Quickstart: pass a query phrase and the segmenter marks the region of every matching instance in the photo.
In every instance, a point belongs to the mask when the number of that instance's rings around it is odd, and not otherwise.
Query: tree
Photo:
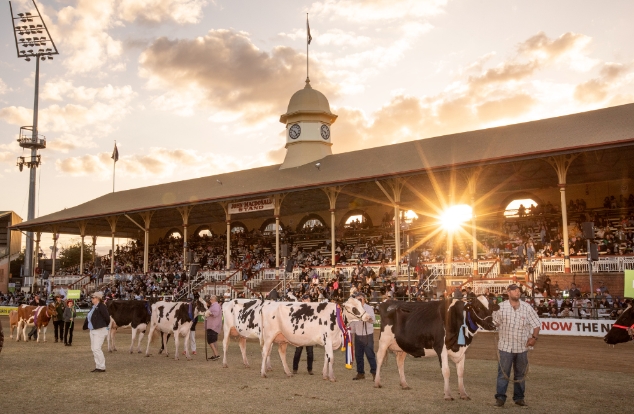
[[[9,273],[11,274],[11,277],[20,277],[20,272],[21,268],[24,263],[25,253],[24,249],[16,259],[11,261],[10,264],[10,269]]]
[[[74,266],[78,266],[80,263],[81,243],[77,243],[66,247],[62,247],[58,257],[60,263],[60,267],[63,268]],[[92,251],[89,245],[84,244],[84,264],[88,263],[92,261]]]

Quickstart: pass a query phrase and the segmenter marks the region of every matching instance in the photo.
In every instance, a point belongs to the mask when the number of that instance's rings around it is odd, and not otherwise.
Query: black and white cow
[[[613,324],[609,332],[604,336],[604,340],[607,344],[612,345],[628,342],[634,340],[634,308],[631,304]]]
[[[465,302],[461,300],[425,302],[410,302],[390,301],[382,303],[379,307],[381,325],[375,387],[380,388],[380,369],[388,350],[395,352],[402,389],[409,389],[404,373],[404,361],[407,354],[417,357],[438,355],[444,380],[444,400],[453,400],[450,393],[449,382],[450,370],[448,361],[449,356],[456,365],[461,399],[470,400],[465,390],[463,381],[465,357],[465,353],[478,329],[495,330],[491,312],[499,310],[499,305],[490,303],[483,295]],[[465,342],[460,341],[461,331]]]
[[[265,302],[262,307],[263,330],[261,335],[262,355],[261,375],[266,379],[266,359],[270,354],[273,342],[279,344],[278,349],[286,375],[292,377],[291,373],[286,362],[286,350],[288,343],[297,346],[312,346],[316,345],[325,347],[325,359],[322,373],[324,378],[334,382],[335,378],[333,368],[333,349],[341,347],[343,340],[343,334],[337,323],[337,303]],[[351,297],[341,306],[344,322],[355,320],[368,321],[370,317],[365,311],[360,301]]]
[[[204,315],[208,309],[207,305],[201,297],[193,302],[172,302],[160,301],[153,304],[146,352],[146,356],[150,356],[149,349],[155,329],[159,331],[163,337],[165,345],[167,342],[166,334],[173,334],[175,343],[175,360],[178,360],[179,341],[181,336],[185,337],[184,346],[187,360],[191,359],[189,343],[190,337],[190,331],[193,320],[200,315]],[[165,347],[166,356],[168,356],[167,346]]]
[[[138,333],[137,352],[141,354],[141,342],[151,318],[151,306],[148,301],[128,300],[114,300],[106,303],[111,319],[110,328],[108,335],[108,352],[116,351],[115,338],[118,328],[131,328],[132,332],[131,343],[129,352],[133,353],[135,339]]]
[[[227,351],[230,337],[238,337],[244,366],[248,368],[249,366],[246,354],[246,339],[261,339],[262,329],[262,307],[264,303],[269,301],[258,299],[233,299],[223,303],[222,307],[223,317],[223,330],[224,334],[223,341],[223,367],[227,368]],[[270,357],[267,357],[267,370],[271,370]]]

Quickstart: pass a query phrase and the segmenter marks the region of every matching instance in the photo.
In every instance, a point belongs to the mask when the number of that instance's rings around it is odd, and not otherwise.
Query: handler
[[[502,408],[506,400],[506,395],[512,365],[514,372],[514,388],[513,399],[515,404],[523,408],[527,407],[525,400],[525,377],[528,367],[528,347],[535,347],[540,329],[540,323],[537,313],[528,303],[519,300],[521,293],[517,284],[510,284],[507,289],[509,299],[501,303],[499,311],[494,312],[493,320],[497,326],[499,334],[499,341],[498,345],[499,357],[496,398],[495,407]]]
[[[107,336],[110,322],[110,316],[106,306],[103,302],[103,292],[96,292],[92,294],[91,299],[93,306],[86,318],[83,326],[83,330],[90,329],[91,350],[93,352],[96,368],[90,372],[98,373],[106,372],[105,359],[102,349],[103,343]]]
[[[222,328],[222,309],[215,294],[210,297],[210,304],[209,308],[205,314],[206,320],[205,319],[206,340],[212,350],[214,355],[208,359],[215,361],[220,358],[217,350],[216,343],[218,339],[218,335]]]
[[[313,370],[314,355],[314,351],[313,346],[306,346],[307,362],[307,370],[309,375],[313,375],[312,368]],[[302,353],[304,347],[300,346],[295,348],[295,352],[293,360],[293,374],[297,374]],[[304,294],[302,297],[302,302],[310,303],[311,301],[310,295]]]

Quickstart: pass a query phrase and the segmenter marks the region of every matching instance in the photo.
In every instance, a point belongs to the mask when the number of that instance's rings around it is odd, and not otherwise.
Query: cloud
[[[242,113],[245,123],[253,123],[280,113],[286,107],[289,97],[302,86],[305,78],[305,55],[291,48],[279,46],[268,52],[258,49],[251,41],[247,33],[230,30],[211,30],[205,36],[194,39],[170,39],[163,37],[156,40],[140,57],[140,75],[147,79],[147,86],[154,90],[168,90],[153,102],[167,109],[179,108],[186,113],[202,105],[213,110]],[[328,82],[318,65],[311,65],[311,78],[315,81],[312,85],[331,98],[336,95],[337,88]]]
[[[418,19],[422,17],[434,16],[443,13],[448,0],[326,0],[313,3],[310,8],[309,14],[334,19],[339,18],[361,23],[403,19]]]
[[[117,164],[117,177],[134,178],[161,178],[168,177],[172,178],[176,175],[189,177],[204,176],[223,172],[234,171],[273,163],[264,156],[236,158],[222,154],[212,153],[202,153],[196,150],[184,149],[170,149],[159,147],[154,147],[142,155],[137,154],[125,155],[125,149],[120,148],[120,158]],[[99,179],[105,180],[110,178],[112,173],[112,164],[111,153],[103,152],[96,155],[86,155],[56,160],[56,170],[64,175],[77,176],[94,176]]]
[[[119,87],[108,84],[98,88],[92,88],[76,85],[72,82],[64,79],[54,79],[45,83],[42,93],[42,100],[56,102],[39,110],[39,129],[47,132],[51,149],[64,152],[77,148],[88,148],[94,146],[92,139],[104,136],[115,130],[116,122],[124,118],[131,110],[131,101],[137,95],[129,85]],[[32,108],[11,106],[0,109],[0,119],[14,125],[30,125],[32,121]]]
[[[518,45],[518,51],[521,56],[527,57],[543,63],[549,63],[564,62],[568,63],[571,68],[581,71],[587,71],[600,62],[587,56],[586,50],[592,39],[585,35],[572,32],[567,32],[555,39],[550,39],[544,32],[540,32]]]
[[[118,16],[125,21],[131,22],[136,21],[154,23],[158,23],[170,20],[179,24],[192,24],[199,23],[203,16],[202,10],[208,4],[208,0],[121,0],[118,6]]]
[[[601,102],[607,99],[611,90],[615,90],[621,83],[621,79],[630,71],[631,66],[618,63],[609,62],[604,64],[600,71],[599,77],[588,80],[576,86],[574,93],[574,97],[577,101],[588,104]]]
[[[4,94],[9,91],[9,89],[7,85],[6,85],[2,79],[0,79],[0,95]]]
[[[372,40],[370,37],[356,34],[355,32],[338,29],[330,29],[323,33],[318,30],[311,30],[311,34],[313,38],[311,45],[317,44],[323,46],[352,47],[359,47],[369,45]],[[298,39],[306,39],[306,28],[300,28],[288,33],[283,32],[278,34],[281,38],[287,38],[294,41]]]

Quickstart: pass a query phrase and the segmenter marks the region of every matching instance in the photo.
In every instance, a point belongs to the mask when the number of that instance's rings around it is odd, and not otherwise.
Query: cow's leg
[[[403,390],[409,390],[410,388],[406,381],[404,373],[404,365],[405,359],[407,355],[406,353],[402,351],[398,351],[397,353],[396,351],[396,359],[400,380],[400,384]]]
[[[271,363],[270,354],[267,356],[266,365],[267,363],[266,368],[267,371],[273,371]]]
[[[375,381],[374,388],[381,388],[382,386],[380,382],[380,373],[381,369],[384,359],[388,352],[389,342],[384,338],[385,334],[382,334],[379,341],[379,348],[377,352],[377,369],[375,377]]]
[[[286,356],[287,343],[280,343],[278,346],[278,352],[280,356],[282,363],[284,371],[288,377],[292,377],[292,373],[287,365]]]
[[[267,339],[263,342],[262,347],[262,358],[261,375],[263,378],[267,378],[266,371],[266,362],[271,350],[272,344],[272,339]]]
[[[16,342],[19,342],[20,340],[20,336],[23,335],[22,321],[19,321],[16,326]]]
[[[229,330],[228,330],[225,325],[223,341],[223,368],[228,368],[227,358],[227,354],[228,346],[230,341],[230,337]],[[205,343],[207,343],[207,339],[205,334]]]
[[[334,355],[332,343],[332,340],[329,335],[326,340],[325,349],[325,358],[328,364],[328,373],[329,373],[328,377],[331,382],[335,382],[336,380],[334,373]]]
[[[178,330],[174,331],[173,332],[174,336],[175,348],[175,360],[179,360],[179,356],[178,353],[179,351],[180,335]]]
[[[240,335],[239,340],[239,344],[242,355],[243,361],[245,368],[249,368],[249,366],[246,353],[246,338]]]
[[[135,328],[131,328],[131,342],[129,350],[129,353],[132,354],[133,352],[134,344],[137,333],[137,329]]]
[[[146,357],[148,357],[150,356],[149,352],[150,346],[152,339],[154,331],[156,327],[154,324],[151,324],[150,329],[148,336],[146,351]]]
[[[185,348],[185,352],[186,358],[188,361],[192,359],[190,351],[191,339],[191,334],[189,331],[185,336],[184,344]]]
[[[466,400],[470,400],[470,398],[467,394],[464,385],[464,370],[465,358],[464,353],[461,358],[456,362],[455,360],[456,365],[456,369],[458,378],[459,390],[461,399]]]
[[[169,334],[161,332],[162,350],[162,352],[164,352],[166,357],[169,357],[167,342],[169,338]]]
[[[112,322],[110,324],[110,329],[107,333],[107,338],[106,336],[107,342],[108,352],[111,353],[112,351],[112,335],[113,331]]]
[[[143,352],[141,350],[141,343],[144,336],[145,330],[143,330],[138,332],[138,339],[137,348],[137,352],[139,353]]]
[[[448,352],[446,346],[443,347],[440,358],[441,360],[441,369],[444,380],[444,399],[447,401],[452,401],[454,397],[451,397],[449,381],[450,375],[450,369],[448,359]]]

